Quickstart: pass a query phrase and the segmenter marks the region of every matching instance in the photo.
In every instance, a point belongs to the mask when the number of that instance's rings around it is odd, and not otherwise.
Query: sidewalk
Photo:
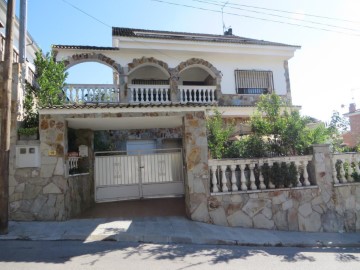
[[[109,218],[87,219],[79,219],[60,222],[40,222],[36,221],[28,222],[10,222],[8,235],[0,235],[0,240],[76,240],[89,242],[94,241],[111,241],[134,242],[181,244],[217,244],[251,246],[272,246],[321,247],[325,246],[332,247],[360,247],[360,233],[312,233],[292,232],[252,229],[224,227],[191,221],[183,217],[142,217],[140,218],[127,219]]]

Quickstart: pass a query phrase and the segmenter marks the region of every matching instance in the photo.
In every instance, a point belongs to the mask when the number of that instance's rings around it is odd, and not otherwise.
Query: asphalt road
[[[339,269],[343,270],[350,269],[360,269],[360,248],[300,248],[266,247],[215,246],[203,245],[176,245],[138,244],[115,242],[96,242],[84,243],[80,241],[0,241],[0,270],[9,269],[13,270],[24,269],[68,269],[124,269],[128,270],[137,269],[151,270],[156,269],[169,269],[173,270],[188,269],[257,269],[278,270],[285,269],[298,270],[324,269],[328,270]]]

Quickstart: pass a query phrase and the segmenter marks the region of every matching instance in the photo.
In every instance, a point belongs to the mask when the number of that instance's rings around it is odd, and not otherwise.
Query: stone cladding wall
[[[226,226],[237,226],[249,228],[256,228],[282,230],[316,232],[339,232],[346,231],[351,232],[360,231],[360,183],[334,184],[333,179],[330,153],[328,145],[316,145],[314,149],[313,163],[315,170],[316,186],[261,191],[231,192],[223,194],[208,194],[209,183],[198,181],[196,189],[189,197],[197,197],[196,203],[191,206],[198,210],[190,217],[195,220]]]

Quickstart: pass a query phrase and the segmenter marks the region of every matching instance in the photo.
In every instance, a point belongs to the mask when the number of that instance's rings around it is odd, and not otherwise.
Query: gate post
[[[209,222],[210,220],[207,203],[207,199],[210,195],[210,179],[208,165],[208,146],[206,132],[206,126],[205,111],[200,111],[198,112],[190,112],[185,114],[184,121],[184,139],[185,161],[185,198],[187,215],[193,220],[204,222]]]

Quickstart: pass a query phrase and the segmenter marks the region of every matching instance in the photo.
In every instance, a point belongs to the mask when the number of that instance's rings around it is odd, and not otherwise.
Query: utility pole
[[[7,0],[7,7],[6,24],[5,57],[4,56],[5,63],[3,73],[3,85],[1,86],[1,105],[0,142],[0,234],[8,234],[8,219],[9,197],[9,167],[10,145],[11,112],[11,103],[12,81],[13,51],[13,25],[15,14],[14,15],[15,0]]]
[[[24,64],[26,61],[26,35],[27,29],[26,25],[27,15],[27,0],[20,0],[20,17],[19,36],[19,62],[20,64]],[[25,75],[26,74],[23,74],[23,79]]]

